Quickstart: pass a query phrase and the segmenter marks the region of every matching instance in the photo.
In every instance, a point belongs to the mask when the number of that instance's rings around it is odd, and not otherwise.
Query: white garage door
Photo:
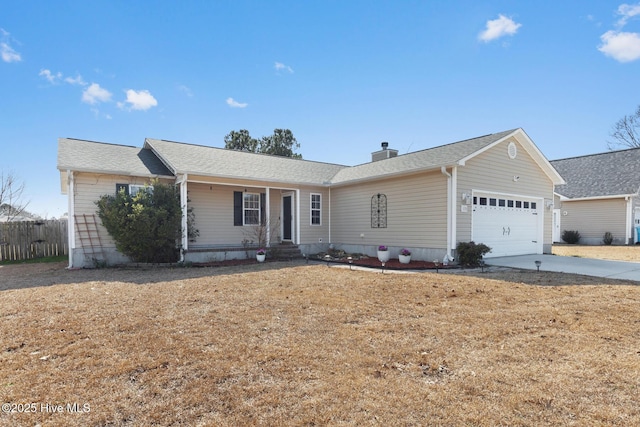
[[[472,240],[477,243],[484,243],[493,250],[484,257],[492,257],[531,254],[541,254],[543,250],[543,235],[542,231],[543,199],[531,198],[474,192],[473,202],[472,231]]]

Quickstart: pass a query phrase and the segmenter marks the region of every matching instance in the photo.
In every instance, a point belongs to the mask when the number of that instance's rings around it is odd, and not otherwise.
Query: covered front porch
[[[185,174],[178,177],[182,210],[182,261],[203,262],[247,258],[255,256],[255,251],[261,247],[269,248],[282,244],[296,245],[300,243],[300,189],[258,182],[215,178]]]

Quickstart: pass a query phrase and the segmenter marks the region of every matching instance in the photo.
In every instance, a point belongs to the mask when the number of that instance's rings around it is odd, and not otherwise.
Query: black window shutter
[[[243,192],[234,191],[234,226],[243,226]]]
[[[266,197],[266,193],[261,193],[260,196],[260,208],[261,216],[260,220],[262,225],[265,225],[266,221],[265,203]]]
[[[127,184],[120,184],[116,183],[116,194],[118,194],[123,188],[126,195],[129,195],[129,185]]]

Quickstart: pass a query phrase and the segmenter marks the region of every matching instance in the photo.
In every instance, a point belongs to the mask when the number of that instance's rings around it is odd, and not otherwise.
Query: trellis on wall
[[[387,199],[386,195],[379,193],[371,197],[371,228],[387,228]]]

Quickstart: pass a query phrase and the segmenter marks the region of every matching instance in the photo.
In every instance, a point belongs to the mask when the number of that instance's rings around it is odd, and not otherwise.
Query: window
[[[265,200],[266,196],[265,193],[250,193],[239,191],[234,191],[233,194],[233,226],[256,225],[264,224],[265,220]]]
[[[531,202],[531,209],[535,210],[536,208],[537,210],[537,206],[536,202]]]
[[[243,225],[260,225],[260,195],[255,193],[244,193],[243,200]]]
[[[524,203],[523,201],[523,207],[526,209],[530,208],[529,207],[529,202],[525,201]]]
[[[489,205],[492,206],[496,206],[497,204],[497,200],[494,198],[490,198],[489,201]]]
[[[516,201],[516,208],[522,208],[522,201]]]
[[[480,205],[485,206],[487,205],[487,198],[485,197],[480,197]]]
[[[498,202],[498,206],[501,207],[505,207],[506,201],[505,199],[499,199]]]
[[[512,200],[507,200],[507,206],[511,208],[515,207],[514,206],[514,201]]]
[[[310,196],[311,200],[310,209],[311,225],[321,225],[321,194],[311,194]]]
[[[125,184],[116,184],[116,194],[123,190],[126,195],[130,195],[131,197],[135,196],[138,192],[142,191],[146,191],[152,194],[153,192],[153,186],[149,185]]]
[[[130,186],[129,184],[129,193],[132,197],[136,195],[137,193],[141,191],[145,191],[149,193],[149,194],[153,194],[153,186],[135,185],[131,184]]]

